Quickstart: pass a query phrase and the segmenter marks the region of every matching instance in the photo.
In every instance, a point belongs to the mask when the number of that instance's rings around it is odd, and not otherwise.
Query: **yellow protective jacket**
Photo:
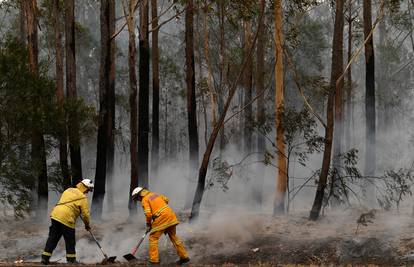
[[[142,198],[141,202],[146,218],[147,223],[151,223],[151,233],[164,230],[174,225],[180,224],[174,211],[168,206],[169,199],[166,196],[149,191],[144,189],[144,190],[141,194]]]
[[[71,228],[75,228],[75,224],[77,219],[80,214],[85,224],[89,225],[90,217],[87,195],[86,197],[85,193],[87,189],[82,183],[79,183],[76,188],[70,188],[64,191],[59,201],[53,209],[50,215],[51,218]]]

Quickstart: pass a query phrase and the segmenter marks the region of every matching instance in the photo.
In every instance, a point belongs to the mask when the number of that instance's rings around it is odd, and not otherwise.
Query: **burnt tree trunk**
[[[33,117],[31,145],[31,154],[33,173],[33,178],[37,180],[37,196],[36,219],[43,221],[47,213],[48,195],[48,183],[45,144],[43,133],[42,118],[36,116],[41,116],[39,108],[41,104],[42,99],[34,93],[33,104],[33,115],[38,118]],[[38,34],[37,27],[38,23],[37,16],[37,0],[24,1],[24,6],[26,21],[27,37],[28,55],[29,69],[33,76],[38,76]]]
[[[93,193],[92,214],[95,218],[100,219],[102,214],[104,196],[105,196],[106,183],[107,163],[110,138],[112,132],[110,111],[110,101],[111,61],[111,51],[110,18],[110,2],[113,0],[102,0],[100,8],[100,20],[101,42],[100,68],[99,77],[99,110],[98,125],[97,148],[95,179],[95,188]]]
[[[375,149],[376,137],[376,126],[375,95],[375,64],[373,40],[373,34],[368,38],[372,28],[371,0],[363,0],[363,8],[364,30],[364,38],[369,40],[365,44],[365,52],[366,74],[365,78],[366,94],[365,100],[366,122],[366,126],[365,171],[365,175],[370,176],[375,175],[376,163],[376,153]]]
[[[312,220],[317,220],[319,217],[323,202],[330,166],[332,149],[332,143],[334,128],[334,107],[335,93],[339,84],[343,81],[338,81],[343,71],[343,26],[344,22],[343,15],[344,0],[337,0],[336,2],[335,19],[333,41],[330,89],[328,96],[327,111],[327,125],[325,129],[325,143],[322,166],[320,174],[316,193],[309,219]]]
[[[74,102],[77,101],[76,78],[76,65],[75,34],[74,7],[74,0],[64,0],[65,16],[65,38],[66,60],[66,81],[67,97],[68,101]],[[80,144],[79,125],[77,116],[73,111],[68,114],[68,123],[69,145],[71,163],[72,185],[74,186],[82,180],[82,168]]]
[[[115,63],[116,59],[116,43],[115,38],[111,38],[115,32],[115,0],[111,0],[109,3],[109,24],[110,52],[109,59],[110,63],[109,70],[109,76],[108,80],[109,84],[108,89],[108,107],[109,111],[108,122],[108,135],[107,158],[107,187],[108,191],[107,196],[108,210],[113,212],[114,206],[114,185],[113,181],[114,177],[115,151],[115,85],[116,67]]]
[[[139,60],[139,94],[138,101],[139,99],[138,126],[138,185],[148,188],[149,184],[148,169],[148,159],[149,149],[148,145],[149,125],[149,63],[150,65],[149,56],[149,32],[148,28],[149,6],[148,0],[142,0],[140,8],[140,23],[139,46],[139,51],[140,55]]]
[[[135,26],[134,9],[136,0],[131,0],[129,3],[129,12],[126,18],[127,22],[129,36],[128,55],[129,79],[129,83],[130,87],[129,92],[130,118],[130,163],[131,167],[130,172],[130,190],[128,206],[130,218],[138,212],[134,203],[131,198],[131,194],[134,188],[138,186],[138,176],[137,143],[138,138],[137,131],[138,127],[137,116],[137,88],[136,65],[136,57]]]
[[[152,91],[152,135],[151,158],[151,175],[154,179],[158,176],[159,154],[159,105],[160,91],[159,68],[159,60],[158,37],[159,32],[158,27],[157,0],[151,0],[151,5],[152,27],[153,31],[152,32]]]
[[[56,67],[56,95],[58,104],[62,110],[63,109],[64,99],[64,82],[63,59],[62,37],[61,12],[60,0],[54,0],[53,3],[54,32],[55,34],[55,45]],[[66,189],[71,186],[71,178],[69,174],[68,157],[67,136],[66,113],[65,115],[65,119],[60,122],[59,137],[59,158],[60,168],[62,173],[63,179],[63,188]]]
[[[193,175],[195,175],[196,171],[199,161],[199,144],[198,139],[197,116],[197,112],[195,90],[195,73],[194,50],[194,39],[193,35],[194,27],[193,23],[194,17],[194,5],[193,0],[187,0],[187,7],[185,13],[185,43],[186,65],[186,74],[187,96],[187,105],[188,125],[189,147],[189,166],[190,176],[189,185],[192,186],[194,180]],[[188,206],[189,202],[190,202],[188,197],[185,205]]]

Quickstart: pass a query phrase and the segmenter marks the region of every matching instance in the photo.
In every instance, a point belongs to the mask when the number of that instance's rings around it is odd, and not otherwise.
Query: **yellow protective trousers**
[[[149,239],[149,258],[150,262],[154,263],[158,263],[159,261],[158,241],[159,239],[162,235],[164,233],[168,234],[169,238],[173,244],[180,258],[181,259],[188,258],[188,254],[182,242],[177,236],[176,233],[176,227],[175,225],[166,229],[158,231],[155,232],[150,234]]]

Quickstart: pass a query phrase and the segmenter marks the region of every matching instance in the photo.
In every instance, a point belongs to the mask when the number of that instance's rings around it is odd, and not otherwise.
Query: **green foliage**
[[[209,176],[209,180],[207,181],[207,185],[206,189],[209,189],[213,187],[217,184],[218,184],[221,189],[225,192],[229,191],[228,183],[233,174],[233,170],[232,167],[234,166],[230,166],[227,162],[222,160],[221,157],[217,157],[213,160],[212,164],[211,169]]]
[[[337,161],[340,163],[330,167],[327,187],[328,191],[324,198],[324,206],[328,205],[332,202],[344,204],[350,204],[350,193],[354,193],[354,196],[358,198],[358,196],[355,192],[351,185],[361,186],[361,182],[363,177],[358,168],[358,149],[351,149],[345,152],[338,156]],[[365,185],[362,185],[363,188]]]
[[[0,156],[0,203],[14,208],[16,216],[21,216],[28,210],[31,199],[31,192],[35,187],[36,181],[32,169],[37,167],[31,160],[31,141],[33,129],[41,129],[45,137],[47,154],[56,146],[55,144],[63,134],[62,128],[68,123],[67,119],[69,114],[79,119],[81,136],[93,132],[93,125],[90,120],[95,113],[93,109],[87,106],[80,100],[63,102],[63,105],[58,104],[55,97],[55,87],[53,82],[47,78],[44,64],[40,64],[40,74],[31,73],[28,68],[27,60],[28,56],[24,45],[10,37],[8,37],[0,43]],[[52,183],[59,181],[60,172],[54,171],[53,167],[57,163],[51,163],[52,168],[49,176]]]
[[[385,7],[389,10],[390,14],[395,14],[399,12],[400,11],[401,3],[405,0],[387,0],[389,1],[385,1]]]
[[[395,205],[398,211],[400,204],[404,198],[411,197],[412,195],[412,187],[414,180],[414,176],[412,172],[413,171],[412,167],[408,169],[389,170],[381,177],[383,182],[383,186],[377,199],[378,203],[383,209],[388,210],[392,208]]]
[[[30,141],[33,128],[43,125],[49,119],[46,110],[49,110],[48,103],[51,99],[53,91],[52,83],[42,76],[30,73],[27,64],[27,52],[24,46],[14,39],[7,38],[0,43],[0,148],[1,152],[0,165],[0,201],[5,205],[9,205],[14,208],[16,216],[22,216],[23,212],[27,211],[30,197],[30,188],[34,187],[35,180],[32,176],[30,157]]]
[[[401,202],[408,197],[412,197],[412,187],[414,183],[413,166],[407,169],[401,168],[397,170],[392,169],[388,170],[381,176],[363,176],[357,167],[358,163],[358,150],[352,149],[338,156],[341,164],[330,168],[329,175],[328,191],[324,198],[324,206],[328,205],[332,202],[351,205],[350,201],[351,197],[359,201],[363,198],[367,198],[367,188],[375,189],[376,193],[376,199],[381,208],[388,211],[394,207],[398,210]],[[373,193],[374,189],[369,192]]]
[[[285,142],[287,146],[287,157],[293,155],[297,157],[298,161],[302,166],[306,166],[306,163],[310,154],[321,151],[323,146],[324,140],[321,136],[319,136],[316,130],[316,122],[313,116],[305,109],[298,111],[291,108],[284,108],[282,118],[282,123],[285,130]]]

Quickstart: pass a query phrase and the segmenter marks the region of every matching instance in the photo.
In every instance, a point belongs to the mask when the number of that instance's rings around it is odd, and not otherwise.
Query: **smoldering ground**
[[[176,230],[187,248],[193,264],[268,264],[281,263],[304,264],[327,264],[368,263],[392,265],[405,263],[410,258],[404,258],[414,250],[414,238],[411,214],[411,199],[407,198],[398,212],[377,212],[374,220],[366,226],[360,225],[356,234],[357,221],[361,214],[370,211],[353,198],[352,208],[342,207],[334,208],[327,207],[321,220],[314,222],[308,220],[309,211],[314,197],[315,187],[314,180],[310,181],[292,200],[289,215],[273,217],[272,212],[275,187],[276,168],[258,163],[255,154],[247,158],[234,146],[229,145],[221,160],[231,167],[231,174],[226,181],[219,181],[215,178],[215,172],[222,172],[212,167],[209,171],[206,190],[202,204],[200,217],[196,222],[188,223],[189,210],[183,209],[188,195],[192,198],[194,193],[188,185],[190,174],[185,160],[180,160],[160,166],[158,175],[151,177],[150,189],[165,194],[170,198],[170,204],[179,215],[181,223]],[[129,172],[128,161],[119,156],[112,189],[115,196],[115,211],[109,212],[105,203],[102,221],[92,221],[93,230],[108,256],[116,255],[118,261],[125,263],[122,255],[129,253],[145,230],[145,220],[140,207],[137,206],[138,215],[130,219],[127,204],[129,189]],[[0,231],[0,261],[10,263],[22,259],[26,262],[38,262],[46,240],[48,231],[48,222],[41,224],[34,223],[29,220],[16,221],[7,216],[1,218],[3,227]],[[103,257],[93,240],[79,222],[77,226],[77,251],[80,262],[93,264],[101,262]],[[309,158],[307,166],[296,164],[291,166],[291,188],[302,184],[320,165],[321,155],[315,154]],[[165,235],[160,240],[160,258],[163,264],[173,264],[177,258],[174,249]],[[259,176],[263,177],[262,193],[263,197],[261,206],[252,200],[252,186]],[[52,257],[52,261],[65,262],[64,243],[62,239]],[[137,256],[143,265],[147,261],[148,245],[146,240],[138,251]],[[49,211],[58,199],[58,193],[50,198]]]
[[[182,222],[178,228],[178,234],[185,243],[194,264],[260,264],[282,263],[299,264],[377,264],[390,266],[410,262],[404,256],[409,255],[414,247],[414,230],[407,208],[399,214],[391,212],[377,212],[372,222],[366,226],[360,226],[356,234],[357,219],[364,210],[350,210],[343,212],[331,212],[316,223],[307,219],[308,211],[298,211],[286,216],[271,217],[271,214],[252,212],[235,208],[225,211],[220,211],[215,213],[203,212],[197,222],[190,224],[185,220],[186,214],[180,214]],[[0,251],[2,262],[13,262],[22,258],[25,262],[39,261],[38,255],[42,249],[47,232],[47,226],[34,225],[27,221],[7,223],[3,219],[2,237]],[[114,213],[112,220],[105,220],[93,229],[100,240],[103,247],[109,255],[117,255],[119,261],[124,262],[121,256],[129,251],[136,243],[139,236],[144,230],[139,218],[133,222],[129,222],[122,215]],[[79,259],[84,263],[96,264],[102,260],[100,252],[86,232],[78,228],[77,237],[77,251]],[[167,237],[160,238],[160,256],[162,263],[167,265],[174,264],[176,257],[174,250]],[[145,265],[147,258],[147,242],[136,253],[140,263]],[[54,261],[64,256],[64,248],[62,240],[53,256]]]

